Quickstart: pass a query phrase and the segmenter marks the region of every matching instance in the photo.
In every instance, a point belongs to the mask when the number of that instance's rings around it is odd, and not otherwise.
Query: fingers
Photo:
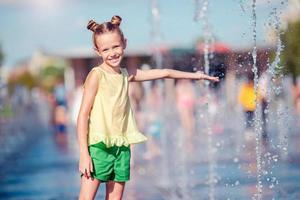
[[[90,173],[93,173],[93,165],[94,164],[90,163]],[[90,176],[93,181],[93,176],[92,175]]]
[[[215,77],[206,75],[205,78],[205,79],[216,82],[219,82],[219,77]]]
[[[219,77],[215,77],[207,75],[200,71],[195,72],[199,74],[200,74],[201,78],[200,76],[200,79],[205,79],[210,81],[219,82]]]
[[[87,168],[83,168],[85,169],[81,169],[79,170],[82,176],[85,176],[88,180],[91,176],[91,172],[94,172],[89,170],[91,169]]]
[[[217,77],[210,77],[210,80],[215,82],[219,82],[219,78]]]
[[[204,79],[215,82],[219,82],[219,77],[214,77],[206,75],[205,74]]]
[[[90,158],[86,159],[80,160],[79,165],[79,170],[82,176],[85,176],[87,179],[92,178],[93,180],[92,174],[94,170],[93,168],[93,164]]]
[[[84,175],[88,180],[91,176],[91,174],[89,169],[85,169],[84,174]]]
[[[93,165],[94,164],[90,163],[90,172],[93,172]]]
[[[89,178],[91,177],[91,174],[89,169],[85,169],[86,171],[86,177]]]

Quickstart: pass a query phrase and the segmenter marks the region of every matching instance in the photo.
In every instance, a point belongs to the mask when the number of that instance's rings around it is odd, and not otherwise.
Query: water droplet
[[[285,151],[287,151],[287,148],[285,147],[281,148]]]
[[[238,186],[240,184],[239,181],[236,181],[235,184],[235,186]]]

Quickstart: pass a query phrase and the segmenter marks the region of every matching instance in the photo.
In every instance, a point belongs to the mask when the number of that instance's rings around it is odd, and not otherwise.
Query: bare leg
[[[107,183],[106,184],[106,196],[105,200],[121,200],[123,195],[123,193],[125,186],[125,182],[117,182],[111,181]]]
[[[95,198],[98,188],[100,184],[100,181],[96,179],[93,179],[93,181],[90,177],[88,180],[85,176],[82,176],[81,181],[81,186],[80,191],[79,200],[93,200]]]

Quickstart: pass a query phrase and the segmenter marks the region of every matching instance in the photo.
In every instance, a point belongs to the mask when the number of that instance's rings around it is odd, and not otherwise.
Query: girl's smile
[[[115,64],[119,63],[121,57],[118,55],[116,56],[111,57],[113,58],[108,58],[107,60],[114,65],[117,65]]]
[[[124,55],[124,50],[126,46],[126,41],[122,42],[120,35],[116,32],[109,32],[99,36],[96,41],[98,49],[97,53],[101,56],[103,60],[103,64],[107,67],[117,68],[120,67],[120,64]]]

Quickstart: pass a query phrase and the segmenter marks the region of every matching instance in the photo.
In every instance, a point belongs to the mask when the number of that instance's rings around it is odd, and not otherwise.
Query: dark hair
[[[94,20],[90,20],[87,25],[87,29],[92,31],[93,33],[93,43],[95,48],[98,49],[96,42],[96,37],[104,33],[110,32],[114,32],[116,31],[120,35],[122,42],[125,42],[125,39],[122,31],[119,26],[120,26],[122,19],[120,16],[114,15],[116,16],[113,16],[110,22],[105,22],[101,24],[96,23]]]

